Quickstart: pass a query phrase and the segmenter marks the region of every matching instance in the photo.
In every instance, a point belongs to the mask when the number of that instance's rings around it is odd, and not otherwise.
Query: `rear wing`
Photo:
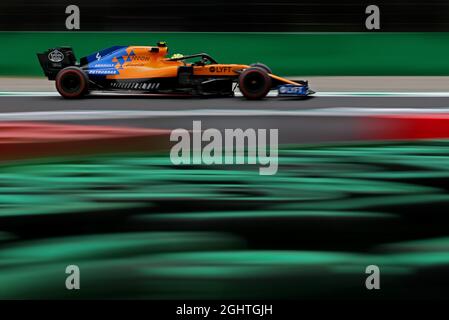
[[[45,52],[36,54],[45,75],[50,80],[54,80],[58,72],[63,69],[69,66],[73,66],[77,65],[76,57],[71,47],[60,47],[56,48],[49,49]]]

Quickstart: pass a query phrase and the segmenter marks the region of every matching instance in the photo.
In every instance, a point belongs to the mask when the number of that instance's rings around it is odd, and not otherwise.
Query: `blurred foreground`
[[[124,154],[3,163],[0,168],[0,298],[150,298],[154,299],[237,298],[404,298],[447,298],[449,254],[449,194],[449,140],[284,147],[280,152],[279,173],[275,176],[259,176],[255,167],[200,166],[176,167],[165,155]],[[372,264],[379,265],[381,272],[381,290],[372,292],[365,289],[365,267]],[[65,266],[77,264],[81,270],[81,291],[65,290]]]

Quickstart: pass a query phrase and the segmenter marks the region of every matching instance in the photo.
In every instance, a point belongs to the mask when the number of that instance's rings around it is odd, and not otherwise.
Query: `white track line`
[[[312,96],[323,97],[449,97],[449,92],[338,92],[331,91],[327,92],[318,92]],[[0,97],[28,97],[51,96],[59,96],[58,92],[41,92],[37,91],[17,92],[12,92],[0,91]],[[141,96],[148,96],[149,94],[124,93],[104,92],[97,92],[92,95],[98,95],[111,96],[118,95]],[[270,92],[268,96],[271,97],[277,97],[277,92]],[[241,97],[243,95],[239,92],[235,92],[237,97]]]
[[[207,109],[185,110],[170,111],[164,110],[106,110],[102,111],[88,110],[52,111],[22,112],[0,113],[0,121],[26,121],[89,120],[114,119],[153,118],[214,116],[299,116],[331,116],[335,117],[356,116],[398,114],[445,114],[449,115],[449,109],[443,108],[367,108],[349,107],[347,108],[329,108],[290,110],[276,110],[262,109],[258,110],[232,109]],[[345,92],[321,92],[316,96],[339,97],[369,96],[402,97],[449,97],[449,92],[375,92],[355,92],[351,93]],[[59,96],[58,92],[0,92],[0,96],[17,97]],[[95,93],[98,95],[111,95],[111,93]],[[301,102],[299,99],[297,107],[301,107]]]
[[[0,97],[27,97],[46,96],[56,96],[60,95],[56,92],[47,92],[41,91],[31,92],[33,91],[27,92],[23,91],[25,92],[18,91],[16,92],[0,91]]]
[[[399,114],[444,114],[449,116],[449,109],[426,109],[410,108],[406,109],[400,108],[375,108],[371,109],[357,108],[324,108],[322,109],[285,111],[279,110],[215,110],[215,109],[179,111],[159,111],[121,110],[92,111],[88,110],[68,111],[51,111],[0,113],[0,121],[51,121],[74,120],[99,120],[112,119],[173,118],[190,117],[213,116],[236,116],[240,117],[269,116],[291,117],[296,116],[300,117],[309,116],[325,117],[328,116],[336,117],[359,116]]]

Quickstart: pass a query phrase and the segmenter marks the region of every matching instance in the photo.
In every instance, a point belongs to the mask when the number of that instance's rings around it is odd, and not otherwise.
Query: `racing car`
[[[269,67],[261,63],[257,63],[249,65],[241,64],[221,64],[209,55],[205,53],[186,55],[176,54],[168,58],[168,48],[166,42],[158,42],[156,46],[115,46],[104,49],[82,58],[78,62],[71,47],[60,47],[49,49],[45,52],[36,54],[46,77],[50,80],[55,80],[56,88],[62,97],[70,99],[82,98],[92,91],[120,91],[142,93],[167,94],[184,94],[198,96],[234,96],[234,92],[238,87],[243,96],[252,100],[262,99],[267,96],[270,90],[278,90],[278,96],[287,96],[304,97],[314,93],[309,87],[307,81],[293,81],[274,75]]]

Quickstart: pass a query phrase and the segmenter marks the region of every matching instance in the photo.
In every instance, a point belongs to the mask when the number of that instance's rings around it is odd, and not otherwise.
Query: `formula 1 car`
[[[71,47],[57,47],[37,55],[42,68],[49,80],[55,80],[57,91],[65,98],[80,98],[92,91],[122,91],[144,93],[173,94],[179,93],[203,96],[234,96],[235,88],[239,87],[241,93],[248,99],[263,99],[270,90],[278,89],[278,96],[289,96],[302,97],[315,93],[309,89],[307,81],[293,81],[274,75],[268,66],[260,63],[250,65],[238,64],[221,64],[207,54],[203,53],[185,56],[178,54],[167,58],[168,48],[165,42],[158,42],[156,46],[114,46],[84,57],[77,61]],[[194,59],[198,60],[190,63],[186,61]]]

